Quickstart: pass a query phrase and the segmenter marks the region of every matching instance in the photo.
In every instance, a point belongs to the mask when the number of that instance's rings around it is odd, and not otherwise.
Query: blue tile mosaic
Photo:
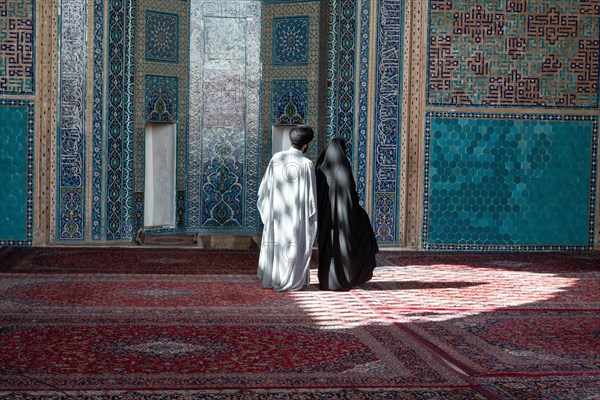
[[[146,94],[146,120],[154,122],[168,122],[177,121],[178,87],[178,77],[170,77],[147,75],[145,84]]]
[[[399,242],[398,233],[400,190],[399,169],[400,162],[402,99],[403,30],[404,20],[404,0],[380,0],[379,5],[378,32],[377,43],[378,53],[376,69],[377,73],[376,103],[375,108],[376,115],[373,153],[373,182],[372,190],[376,201],[371,211],[373,228],[378,241],[390,245],[395,245]],[[363,148],[358,151],[367,152],[368,148]]]
[[[146,16],[146,59],[152,61],[168,62],[177,63],[179,58],[179,15],[161,12],[147,11]]]
[[[103,152],[105,120],[104,111],[104,100],[105,90],[104,77],[106,73],[104,69],[105,35],[105,27],[104,2],[99,0],[94,1],[94,13],[93,44],[94,48],[93,59],[93,68],[94,72],[93,87],[92,137],[92,169],[91,230],[91,240],[101,240],[102,234],[102,212],[103,208],[102,199],[102,187],[104,167],[103,156]]]
[[[271,92],[273,96],[272,104],[273,114],[273,121],[277,124],[300,124],[307,120],[308,100],[308,80],[276,80],[272,82],[272,88]]]
[[[308,64],[308,54],[309,24],[310,20],[308,16],[297,16],[299,17],[277,18],[273,18],[273,65],[304,65]]]
[[[426,118],[424,215],[423,228],[423,248],[431,249],[592,249],[594,240],[595,199],[598,138],[598,118],[589,116],[561,116],[557,115],[428,113]]]
[[[106,192],[105,221],[106,240],[116,240],[131,239],[132,235],[133,193],[132,186],[132,145],[133,49],[132,45],[134,16],[132,0],[114,0],[109,3],[108,12],[109,17],[108,21],[109,41],[107,48],[109,66],[107,75],[108,89],[107,110],[106,175],[105,188]]]
[[[243,226],[243,216],[244,206],[243,202],[244,164],[244,132],[234,128],[205,128],[203,137],[206,141],[204,152],[205,162],[202,169],[202,174],[206,179],[202,187],[203,193],[203,208],[202,213],[203,221],[202,228],[239,228]]]

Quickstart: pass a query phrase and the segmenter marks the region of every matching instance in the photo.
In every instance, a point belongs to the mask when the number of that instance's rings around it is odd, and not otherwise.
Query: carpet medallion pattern
[[[479,399],[569,399],[594,398],[600,391],[600,254],[431,253],[380,252],[373,280],[347,292],[320,291],[314,268],[308,290],[283,294],[262,288],[256,274],[257,253],[177,250],[100,249],[3,249],[0,255],[0,398],[15,399],[280,399]]]
[[[0,283],[0,301],[8,306],[0,315],[0,362],[4,372],[0,379],[0,389],[45,389],[48,384],[82,390],[106,388],[119,389],[161,387],[184,389],[228,388],[395,387],[426,383],[431,386],[465,386],[465,381],[428,352],[416,345],[410,337],[390,324],[358,325],[346,324],[353,314],[333,309],[321,322],[341,320],[341,325],[316,323],[307,306],[315,301],[315,295],[324,294],[312,286],[308,292],[278,293],[261,287],[256,277],[248,275],[188,275],[112,274],[94,275],[92,282],[89,274],[40,274],[6,273]],[[352,301],[348,293],[332,293],[340,307]],[[385,343],[395,343],[391,348]]]

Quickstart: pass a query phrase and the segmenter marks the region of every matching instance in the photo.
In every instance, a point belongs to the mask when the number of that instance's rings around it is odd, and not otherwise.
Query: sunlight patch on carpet
[[[308,291],[294,292],[289,295],[323,329],[349,328],[366,325],[395,323],[440,321],[465,317],[508,308],[539,308],[540,303],[553,303],[556,308],[568,307],[568,303],[561,304],[561,295],[577,285],[579,279],[560,276],[556,274],[509,270],[498,268],[477,268],[464,265],[441,264],[434,266],[407,265],[402,267],[392,266],[380,266],[375,270],[373,279],[361,287],[348,291]],[[312,284],[318,282],[317,273],[313,269],[311,279]]]

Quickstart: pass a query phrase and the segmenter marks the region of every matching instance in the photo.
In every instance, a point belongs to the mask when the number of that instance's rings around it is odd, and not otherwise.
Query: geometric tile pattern
[[[87,68],[87,0],[68,0],[61,3],[60,62],[60,95],[59,118],[59,136],[57,142],[57,152],[58,168],[57,181],[58,193],[57,240],[78,241],[85,239],[85,201],[86,165],[85,161],[86,133]]]
[[[589,250],[593,248],[597,173],[598,131],[598,116],[461,113],[430,112],[426,115],[424,208],[422,244],[424,249],[478,250]]]
[[[0,152],[0,246],[29,246],[33,244],[33,214],[34,206],[33,202],[34,170],[34,102],[23,100],[8,100],[0,99]]]
[[[506,107],[599,108],[600,24],[600,14],[598,1],[580,0],[558,1],[534,0],[474,2],[470,0],[445,1],[441,0],[430,0],[429,24],[427,101],[429,105]]]
[[[35,92],[34,66],[34,43],[35,39],[34,28],[35,0],[3,0],[0,5],[0,94],[31,94]]]
[[[309,16],[301,16],[303,17],[285,18],[273,18],[273,65],[306,65],[308,61]]]
[[[177,64],[179,52],[179,16],[175,14],[171,14],[160,12],[146,11],[146,59],[152,61],[172,62]]]
[[[146,96],[146,120],[150,122],[170,122],[177,121],[178,85],[178,81],[177,77],[168,77],[147,75],[145,84]]]
[[[273,119],[278,124],[302,124],[307,117],[306,113],[308,108],[308,80],[274,80],[272,83],[272,94],[273,98],[272,103],[273,114]]]

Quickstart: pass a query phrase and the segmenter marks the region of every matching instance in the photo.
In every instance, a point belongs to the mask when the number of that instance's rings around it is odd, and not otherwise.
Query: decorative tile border
[[[339,19],[338,0],[327,0],[329,12],[328,19],[328,38],[327,42],[328,46],[327,59],[327,63],[328,67],[327,72],[328,86],[327,90],[326,135],[328,139],[334,136],[337,130],[337,105],[338,101],[337,96],[338,81],[337,77],[338,63],[338,45],[339,39],[338,35],[339,25]]]
[[[104,125],[105,117],[105,110],[104,106],[105,96],[104,75],[105,77],[104,65],[105,17],[104,12],[105,0],[94,0],[94,10],[93,45],[94,49],[93,58],[93,90],[92,133],[92,179],[91,183],[92,187],[91,210],[91,240],[102,240],[102,216],[103,210],[102,195],[102,187],[104,168],[104,161],[102,156],[105,137]]]
[[[375,234],[379,242],[391,245],[396,245],[398,241],[398,209],[400,184],[398,175],[400,158],[401,133],[402,77],[403,47],[404,0],[381,0],[379,9],[378,44],[377,73],[376,114],[373,155],[373,184],[372,188],[375,200],[371,212]]]
[[[58,176],[57,227],[57,240],[80,241],[85,239],[85,200],[86,164],[85,160],[86,136],[87,54],[87,0],[62,0],[60,4],[61,12],[60,55],[60,86],[59,127],[57,147]]]
[[[338,38],[337,61],[338,66],[337,75],[337,97],[336,116],[337,124],[335,127],[336,136],[341,138],[352,144],[353,140],[354,124],[355,72],[356,32],[356,16],[357,5],[355,0],[341,2],[338,25],[339,29]],[[352,152],[347,154],[350,159],[354,158]]]
[[[556,250],[593,250],[596,197],[598,149],[598,117],[585,115],[554,115],[465,112],[430,112],[426,115],[422,245],[424,250],[525,251]],[[532,190],[551,190],[543,185],[536,184],[539,173],[544,173],[548,169],[538,166],[552,161],[560,163],[554,166],[555,171],[564,171],[564,158],[547,152],[551,142],[547,135],[553,133],[552,124],[581,123],[589,127],[589,165],[587,189],[580,193],[569,191],[567,202],[574,202],[576,194],[582,198],[581,204],[573,204],[577,212],[582,213],[582,208],[588,210],[588,216],[580,221],[569,221],[568,226],[578,223],[583,226],[577,233],[583,236],[587,233],[586,243],[540,243],[542,239],[538,237],[538,243],[519,243],[514,240],[512,234],[520,235],[526,233],[522,228],[510,228],[512,221],[522,221],[527,224],[535,223],[534,218],[517,219],[508,217],[519,214],[525,206],[537,215],[546,211],[527,202],[529,194],[524,172],[531,176]],[[440,208],[440,203],[432,201],[430,192],[433,186],[432,169],[445,168],[439,160],[432,164],[432,149],[447,160],[447,167],[454,166],[456,157],[467,157],[467,163],[477,163],[463,173],[459,171],[436,172],[436,176],[448,177],[448,186],[464,192],[446,193],[449,198],[444,204],[448,211],[448,219],[456,223],[456,229],[460,228],[456,220],[461,214],[465,218],[482,213],[478,223],[482,226],[486,225],[485,232],[490,232],[489,222],[483,217],[489,212],[497,220],[502,212],[507,214],[498,230],[497,237],[505,237],[505,243],[474,243],[470,240],[460,243],[435,243],[430,240],[431,229],[441,222],[431,220],[431,213]],[[452,127],[446,134],[446,140],[454,141],[456,149],[435,149],[436,144],[432,141],[432,123],[436,120],[453,119],[461,126],[468,126],[468,119],[489,125],[497,122],[498,128],[475,129],[469,136],[470,143],[479,148],[466,147],[452,138],[459,138],[462,132],[453,133]],[[478,190],[491,186],[497,192],[501,182],[510,183],[509,201],[495,204],[500,195],[496,193],[487,200],[482,197],[480,202],[472,204],[465,200],[473,197]],[[570,135],[562,140],[571,140],[554,151],[570,151],[576,159],[575,135]],[[506,140],[499,135],[505,135],[512,138],[513,152],[493,147],[495,141]],[[537,135],[545,145],[531,146],[523,135]],[[526,129],[521,129],[517,132],[511,129],[516,124],[523,125],[538,124]],[[476,168],[487,173],[470,177],[469,172],[473,172]],[[494,170],[496,159],[501,159],[502,168]],[[524,164],[532,171],[519,172]],[[457,235],[450,226],[447,235]],[[532,227],[530,237],[539,234]],[[491,145],[491,150],[484,152],[486,145]],[[577,134],[586,134],[580,129],[576,129]],[[560,215],[564,215],[563,210],[554,210]],[[495,184],[493,179],[502,179]],[[472,178],[478,182],[468,182]],[[558,227],[552,233],[562,228]]]
[[[107,195],[106,212],[106,240],[113,240],[131,239],[132,233],[132,226],[131,221],[133,209],[132,198],[132,113],[133,85],[132,81],[133,66],[132,49],[134,12],[132,0],[114,0],[109,3],[109,31],[108,60],[109,64],[107,81],[109,86],[108,113],[106,191]]]
[[[357,94],[358,98],[357,112],[358,118],[355,137],[354,149],[348,149],[347,154],[354,154],[354,162],[356,189],[361,206],[365,207],[366,194],[367,188],[367,165],[369,149],[369,140],[368,136],[369,128],[369,92],[374,89],[369,85],[369,51],[376,39],[371,37],[369,32],[371,13],[371,4],[369,0],[360,2],[360,26],[359,45],[360,49],[358,73],[359,87]],[[377,6],[374,11],[377,12]]]

